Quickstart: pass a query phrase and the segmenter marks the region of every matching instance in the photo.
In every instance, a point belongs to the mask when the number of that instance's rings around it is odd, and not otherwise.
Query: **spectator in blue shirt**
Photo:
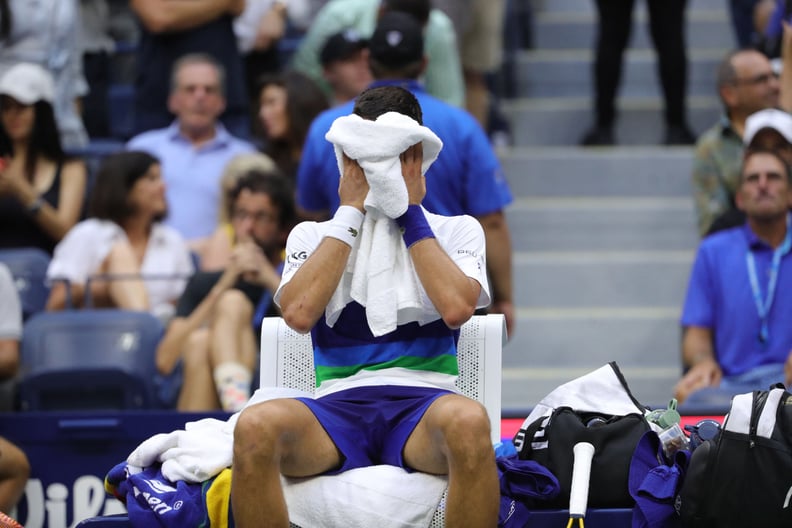
[[[256,151],[253,145],[230,134],[218,118],[226,107],[224,69],[214,58],[205,54],[188,54],[175,63],[171,79],[171,91],[167,105],[176,118],[170,126],[145,132],[132,138],[127,145],[128,150],[145,150],[160,160],[163,178],[166,184],[168,205],[170,209],[166,224],[176,229],[188,242],[192,250],[200,254],[207,239],[217,226],[221,189],[220,182],[224,166],[237,154]]]
[[[782,382],[788,385],[792,382],[792,328],[788,316],[792,311],[792,298],[788,293],[792,288],[792,234],[789,209],[792,204],[792,184],[789,165],[777,154],[769,151],[749,149],[746,153],[735,200],[738,208],[746,213],[746,224],[714,233],[702,241],[694,263],[681,320],[684,331],[682,346],[683,364],[688,370],[676,387],[676,397],[680,402],[689,401],[727,405],[732,395],[767,388],[773,383]]]

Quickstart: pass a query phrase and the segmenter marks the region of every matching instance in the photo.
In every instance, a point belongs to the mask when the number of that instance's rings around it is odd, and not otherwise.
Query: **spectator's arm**
[[[484,231],[486,240],[486,257],[490,283],[492,290],[492,303],[488,311],[495,313],[501,313],[505,315],[508,336],[511,337],[515,327],[514,323],[515,316],[513,298],[512,269],[512,255],[510,233],[503,210],[477,217]]]
[[[0,339],[0,380],[6,380],[15,376],[18,370],[20,358],[19,357],[19,343],[18,339]]]
[[[46,209],[50,209],[44,206],[39,219],[40,225],[59,241],[78,222],[82,213],[85,199],[87,180],[87,170],[85,164],[81,161],[72,161],[65,164],[62,169],[61,186],[58,205],[58,209],[51,209],[55,218],[51,218],[47,213]]]
[[[271,7],[258,22],[254,44],[253,48],[262,52],[271,48],[284,36],[286,29],[288,15],[286,6],[281,2],[273,2]]]
[[[339,8],[345,9],[343,4],[326,3],[319,11],[305,34],[300,40],[299,44],[291,60],[290,67],[306,75],[319,84],[329,98],[332,94],[332,90],[323,75],[323,70],[319,60],[320,52],[328,37],[338,32],[356,25],[350,17],[354,14],[340,11]]]
[[[217,228],[209,239],[200,254],[200,267],[201,271],[216,271],[224,269],[229,263],[233,247],[233,242],[230,238],[227,230],[222,228]]]
[[[712,332],[709,328],[692,326],[685,328],[682,343],[682,364],[689,369],[675,387],[675,396],[681,404],[692,392],[706,387],[719,385],[722,375],[722,371],[715,357]]]
[[[246,0],[130,0],[130,6],[140,19],[144,26],[153,33],[161,33],[185,30],[200,26],[224,15],[238,16],[244,9]]]
[[[7,267],[0,263],[0,331],[2,335],[0,339],[0,380],[9,379],[16,375],[20,363],[19,350],[19,339],[22,333],[23,327],[21,302],[11,274]]]
[[[51,311],[65,310],[68,306],[69,296],[73,307],[77,308],[82,307],[84,298],[85,290],[84,285],[76,283],[72,284],[64,281],[57,281],[52,286],[46,306],[46,310]]]
[[[704,361],[710,360],[715,361],[712,331],[708,328],[702,327],[691,326],[685,328],[682,343],[682,359],[684,368],[691,368]]]
[[[81,161],[71,161],[64,164],[62,170],[58,207],[56,208],[41,199],[38,192],[28,180],[22,175],[21,171],[11,167],[0,172],[0,194],[6,193],[12,195],[24,207],[30,210],[33,218],[40,228],[56,241],[60,241],[77,222],[81,214],[85,195],[86,179],[86,167]]]
[[[189,335],[208,321],[212,314],[218,301],[223,293],[234,286],[240,272],[234,265],[229,266],[211,290],[187,317],[175,317],[169,324],[165,335],[158,346],[155,358],[156,367],[161,374],[169,374],[173,369],[180,358],[183,347]]]

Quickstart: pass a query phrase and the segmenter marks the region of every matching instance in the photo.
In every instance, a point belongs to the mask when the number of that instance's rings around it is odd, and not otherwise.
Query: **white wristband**
[[[325,236],[335,238],[343,242],[352,247],[357,239],[364,219],[364,213],[352,206],[340,206],[336,212],[333,218],[329,223]]]

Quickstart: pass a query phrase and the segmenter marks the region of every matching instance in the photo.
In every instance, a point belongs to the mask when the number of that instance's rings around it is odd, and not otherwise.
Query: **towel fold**
[[[172,482],[181,481],[197,483],[207,480],[231,465],[233,456],[233,433],[240,411],[234,414],[226,421],[209,418],[185,423],[185,429],[155,435],[142,442],[127,458],[127,462],[131,467],[147,468],[160,464],[163,476]],[[311,395],[294,389],[280,388],[263,388],[256,391],[246,406],[277,398],[302,397],[311,397]]]
[[[370,188],[364,204],[367,212],[361,231],[359,242],[353,248],[347,268],[326,310],[326,322],[331,326],[336,322],[341,311],[352,300],[365,307],[368,325],[374,335],[379,336],[394,331],[397,325],[415,321],[424,324],[438,318],[437,313],[422,287],[413,266],[399,229],[393,220],[406,212],[408,205],[408,196],[401,170],[400,154],[420,141],[423,146],[422,174],[424,174],[436,159],[442,147],[442,141],[430,130],[403,114],[388,112],[373,122],[352,114],[335,120],[325,137],[334,144],[339,169],[343,178],[343,154],[358,161],[365,174]]]

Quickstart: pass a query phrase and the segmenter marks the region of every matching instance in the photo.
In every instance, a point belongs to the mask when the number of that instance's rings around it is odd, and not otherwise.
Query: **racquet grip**
[[[593,445],[587,442],[578,442],[573,449],[574,455],[569,507],[570,517],[584,517],[586,512],[588,498],[591,464],[595,449]]]

